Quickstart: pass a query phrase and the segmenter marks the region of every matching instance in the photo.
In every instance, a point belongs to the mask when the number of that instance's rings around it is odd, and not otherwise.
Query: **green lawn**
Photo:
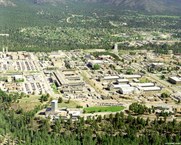
[[[100,112],[115,112],[123,110],[125,108],[122,106],[102,106],[104,107],[100,106],[102,107],[97,106],[96,107],[92,107],[84,108],[85,113],[89,113]]]
[[[56,95],[57,94],[59,93],[58,90],[58,89],[55,84],[54,82],[52,85],[51,83],[51,87]]]

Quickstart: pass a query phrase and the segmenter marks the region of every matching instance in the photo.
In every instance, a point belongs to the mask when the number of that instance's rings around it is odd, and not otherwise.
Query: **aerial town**
[[[130,105],[135,102],[141,103],[150,108],[155,108],[155,113],[145,115],[146,119],[148,116],[152,119],[156,118],[156,115],[162,112],[166,112],[171,114],[168,119],[180,119],[181,113],[181,107],[179,104],[181,100],[181,55],[174,54],[170,50],[168,54],[156,54],[155,52],[146,50],[138,51],[118,51],[116,45],[114,50],[108,51],[103,49],[95,50],[83,50],[59,51],[47,53],[43,52],[29,52],[23,51],[13,52],[9,52],[7,48],[3,48],[3,50],[0,54],[0,69],[1,73],[0,80],[0,89],[7,92],[20,93],[27,95],[31,98],[38,98],[42,95],[46,95],[51,96],[50,104],[37,115],[43,117],[49,117],[53,120],[60,117],[66,119],[71,117],[77,119],[80,117],[88,117],[100,115],[106,115],[115,112],[107,111],[86,111],[86,108],[89,108],[99,106],[107,107],[112,106],[118,106],[122,107],[122,111],[128,111]],[[67,105],[70,101],[76,103],[76,105],[71,106]],[[66,106],[62,104],[59,98],[66,102],[68,102]]]

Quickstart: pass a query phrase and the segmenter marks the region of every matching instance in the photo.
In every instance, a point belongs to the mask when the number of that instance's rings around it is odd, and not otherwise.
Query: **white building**
[[[56,112],[58,108],[58,101],[56,100],[52,100],[51,103],[51,110],[52,112]]]
[[[152,87],[156,85],[153,83],[130,83],[131,86],[144,87]]]
[[[127,87],[121,87],[120,89],[120,93],[123,94],[129,94],[134,93],[134,92],[136,88],[134,87],[129,87],[131,86]]]
[[[131,86],[128,84],[116,84],[111,86],[113,87],[111,88],[117,89],[121,89],[119,88],[125,87],[129,88]]]
[[[120,83],[129,83],[129,80],[127,79],[117,79],[117,82]]]
[[[152,87],[138,87],[139,90],[144,91],[160,91],[162,89],[160,87],[154,86]]]
[[[139,75],[121,75],[119,76],[123,78],[130,79],[141,78],[143,76]]]

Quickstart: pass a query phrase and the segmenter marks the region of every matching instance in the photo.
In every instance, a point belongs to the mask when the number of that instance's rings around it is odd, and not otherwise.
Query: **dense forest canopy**
[[[131,41],[156,40],[166,40],[163,38],[159,38],[163,35],[168,36],[166,39],[173,40],[180,40],[180,26],[181,20],[180,15],[172,16],[174,15],[159,15],[145,14],[145,12],[140,12],[131,10],[115,9],[115,5],[111,5],[98,3],[92,3],[88,4],[84,2],[78,2],[68,1],[56,4],[45,3],[37,4],[34,3],[30,0],[14,0],[13,2],[17,6],[9,7],[1,7],[0,12],[0,34],[9,34],[9,37],[0,35],[0,46],[9,46],[9,50],[15,51],[19,50],[38,51],[49,51],[63,49],[67,50],[80,48],[83,49],[102,48],[109,49],[117,42]],[[180,46],[172,46],[167,49],[174,49]],[[163,49],[161,46],[159,49]]]
[[[13,109],[12,106],[14,103],[18,103],[18,98],[21,97],[20,94],[7,94],[0,90],[0,106],[1,110],[0,115],[0,143],[4,143],[7,139],[9,143],[25,144],[28,145],[33,144],[42,145],[46,144],[57,145],[68,145],[72,144],[83,145],[112,144],[121,145],[139,144],[146,145],[151,144],[158,145],[168,143],[177,143],[181,142],[181,129],[181,122],[177,122],[176,120],[166,122],[166,120],[160,119],[156,119],[151,122],[149,118],[145,120],[143,118],[130,116],[132,115],[125,116],[122,112],[115,115],[110,115],[107,117],[103,117],[99,116],[96,118],[89,118],[85,121],[82,117],[77,121],[73,121],[70,119],[65,122],[64,120],[60,119],[52,123],[47,119],[42,119],[33,116],[37,113],[37,111],[43,108],[43,106],[38,106],[32,111],[25,112],[19,108],[17,109]],[[143,107],[141,106],[134,106],[137,104],[134,104],[130,107],[134,110],[135,107]]]

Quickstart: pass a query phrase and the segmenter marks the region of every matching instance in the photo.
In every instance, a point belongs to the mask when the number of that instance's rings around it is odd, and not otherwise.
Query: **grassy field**
[[[102,107],[97,107],[99,106],[95,107],[92,107],[84,108],[85,113],[89,113],[100,112],[117,112],[122,110],[125,108],[122,106],[108,106],[104,107],[106,106]]]
[[[54,82],[52,85],[51,83],[51,88],[52,88],[54,93],[56,94],[60,93],[58,91],[58,89],[55,84]]]
[[[147,78],[143,77],[141,78],[140,79],[140,83],[149,83],[150,82]]]
[[[65,107],[70,108],[76,108],[79,104],[77,102],[70,100],[69,103],[67,101],[63,101],[63,102],[58,104],[59,107],[61,108]]]
[[[33,96],[33,95],[29,97],[24,97],[18,101],[20,102],[18,103],[19,107],[24,108],[22,109],[26,111],[33,110],[35,106],[42,104],[41,103],[39,100],[40,97],[38,96]]]

